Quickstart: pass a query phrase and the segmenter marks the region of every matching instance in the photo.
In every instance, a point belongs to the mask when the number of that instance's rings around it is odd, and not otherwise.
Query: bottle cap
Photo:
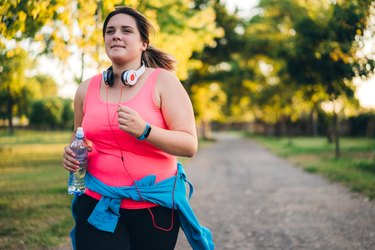
[[[78,127],[76,133],[76,138],[82,139],[83,137],[84,139],[84,132],[82,127]]]

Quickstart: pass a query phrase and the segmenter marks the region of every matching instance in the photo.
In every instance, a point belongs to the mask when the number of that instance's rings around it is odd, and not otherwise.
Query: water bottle
[[[82,127],[78,127],[76,133],[76,137],[73,141],[70,146],[71,150],[75,153],[76,158],[79,162],[79,169],[75,172],[70,172],[68,183],[68,193],[71,194],[78,195],[78,196],[84,193],[85,189],[85,184],[84,179],[87,167],[88,151],[87,145],[84,140],[84,132]]]

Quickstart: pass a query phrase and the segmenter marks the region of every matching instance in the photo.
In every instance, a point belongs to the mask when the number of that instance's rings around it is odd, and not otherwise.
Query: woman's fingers
[[[80,167],[78,166],[79,162],[76,159],[74,155],[74,152],[69,148],[71,147],[67,146],[65,148],[64,146],[64,151],[65,151],[63,155],[63,165],[65,169],[71,172],[75,172]]]
[[[118,114],[118,120],[119,128],[124,131],[134,136],[138,136],[141,135],[144,129],[145,123],[141,116],[138,113],[138,112],[126,106],[122,106],[120,105],[117,110]]]

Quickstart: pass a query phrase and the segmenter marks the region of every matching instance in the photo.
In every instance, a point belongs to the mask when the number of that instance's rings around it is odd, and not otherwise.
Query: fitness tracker
[[[149,123],[146,123],[146,126],[141,136],[137,137],[138,140],[145,140],[149,135],[151,131],[151,127]]]

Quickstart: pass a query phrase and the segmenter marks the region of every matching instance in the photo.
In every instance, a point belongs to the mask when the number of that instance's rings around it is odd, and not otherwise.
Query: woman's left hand
[[[117,108],[118,115],[118,119],[119,127],[121,130],[126,132],[136,137],[137,137],[141,136],[145,128],[146,124],[146,123],[138,113],[134,110],[126,106],[119,105],[118,110]]]

